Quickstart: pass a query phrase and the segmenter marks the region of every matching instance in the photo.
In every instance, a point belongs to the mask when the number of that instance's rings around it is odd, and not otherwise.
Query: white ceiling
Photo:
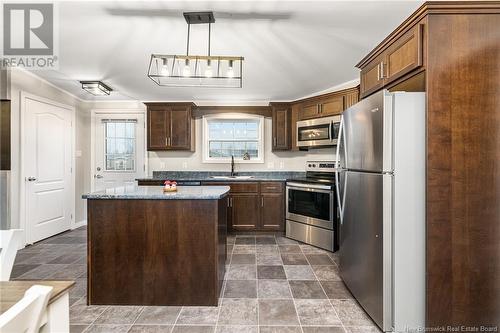
[[[95,98],[82,90],[78,80],[101,80],[116,90],[112,95],[100,99],[114,100],[129,99],[144,101],[178,101],[185,100],[238,103],[261,101],[280,101],[297,99],[329,88],[360,77],[354,65],[418,7],[423,1],[195,1],[131,2],[127,1],[87,2],[59,2],[59,24],[60,30],[59,53],[60,65],[58,71],[36,71],[37,75],[83,99]],[[216,21],[212,26],[212,55],[227,55],[244,56],[243,88],[238,89],[182,88],[159,87],[146,76],[150,53],[185,54],[187,25],[182,15],[183,11],[201,11],[213,9]],[[194,25],[191,29],[191,43],[190,54],[205,55],[207,48],[207,25]]]

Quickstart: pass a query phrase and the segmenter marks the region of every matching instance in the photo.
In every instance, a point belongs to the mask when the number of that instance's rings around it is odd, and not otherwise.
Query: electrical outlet
[[[160,165],[160,169],[165,169],[166,168],[166,164],[163,162],[161,162]]]
[[[274,169],[274,162],[268,162],[267,166],[269,170],[270,169]]]
[[[185,169],[189,168],[188,167],[188,166],[187,162],[183,162],[182,164],[182,168]]]
[[[280,169],[284,169],[284,162],[282,161],[280,161],[279,166]]]

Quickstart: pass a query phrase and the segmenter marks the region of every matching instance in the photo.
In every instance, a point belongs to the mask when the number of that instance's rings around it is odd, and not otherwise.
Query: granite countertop
[[[230,172],[201,171],[203,172],[191,171],[153,171],[153,176],[148,178],[140,178],[135,180],[147,181],[154,180],[165,180],[188,181],[217,182],[241,182],[264,181],[285,181],[291,178],[298,178],[305,177],[305,172],[290,171],[266,172],[236,172],[236,175],[241,176],[252,176],[252,178],[222,178],[210,178],[213,176],[230,176]]]
[[[156,200],[217,200],[222,198],[228,194],[230,190],[229,186],[177,186],[177,192],[163,192],[163,187],[130,185],[130,186],[119,187],[107,189],[108,190],[94,192],[82,195],[82,199],[118,199],[129,200],[133,199]]]

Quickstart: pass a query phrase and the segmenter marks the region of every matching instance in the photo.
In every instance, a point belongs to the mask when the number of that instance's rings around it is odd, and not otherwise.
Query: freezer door
[[[343,211],[343,217],[340,227],[340,274],[347,286],[358,301],[379,327],[389,331],[392,323],[391,317],[390,286],[391,265],[390,248],[390,209],[392,175],[346,171],[345,176],[345,201]],[[388,225],[384,229],[384,219]],[[385,236],[389,242],[384,244]]]
[[[359,170],[377,172],[392,172],[392,94],[384,90],[363,100],[343,112],[343,131],[345,146],[345,168],[352,170]]]

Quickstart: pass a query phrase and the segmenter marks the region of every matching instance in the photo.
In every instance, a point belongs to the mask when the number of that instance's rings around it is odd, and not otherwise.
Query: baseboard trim
[[[80,220],[82,221],[75,222],[71,229],[72,230],[76,229],[80,227],[88,225],[87,224],[87,220]]]

